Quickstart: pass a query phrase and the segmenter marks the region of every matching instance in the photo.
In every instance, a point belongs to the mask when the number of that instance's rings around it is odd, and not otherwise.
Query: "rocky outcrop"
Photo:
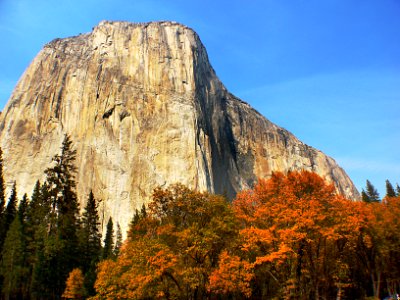
[[[188,27],[172,22],[159,22],[140,24],[121,22],[101,22],[91,33],[69,38],[53,40],[42,49],[22,76],[0,118],[0,139],[5,161],[5,178],[17,181],[19,193],[30,193],[37,179],[44,179],[43,171],[49,166],[52,157],[59,152],[64,133],[70,134],[77,151],[77,190],[81,201],[85,201],[91,188],[97,198],[103,199],[101,210],[105,219],[110,215],[126,229],[134,210],[148,200],[154,188],[179,182],[196,189],[227,194],[232,197],[239,190],[251,187],[259,177],[269,177],[271,172],[304,169],[314,171],[335,184],[338,191],[351,198],[357,197],[358,193],[348,176],[330,157],[300,141],[286,130],[270,122],[245,103],[228,92],[217,77],[208,60],[207,53],[197,34]]]

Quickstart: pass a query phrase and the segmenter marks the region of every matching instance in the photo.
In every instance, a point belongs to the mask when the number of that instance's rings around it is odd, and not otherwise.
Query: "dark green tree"
[[[143,204],[140,211],[137,209],[135,209],[135,212],[133,217],[129,225],[129,228],[127,234],[127,240],[133,241],[132,240],[134,239],[135,233],[140,227],[139,225],[140,221],[146,218],[147,214],[146,208],[145,204]]]
[[[33,190],[30,201],[29,201],[26,214],[26,225],[27,251],[28,253],[27,260],[30,267],[31,281],[30,279],[31,284],[29,288],[33,299],[37,298],[36,293],[40,287],[40,279],[37,277],[41,274],[40,267],[39,255],[44,257],[42,250],[44,246],[45,229],[47,224],[45,220],[47,213],[42,213],[44,210],[44,205],[41,203],[43,199],[41,195],[42,186],[39,181],[37,181]],[[48,205],[47,212],[50,212],[50,207]],[[40,224],[42,224],[42,230],[39,230]]]
[[[5,207],[5,185],[4,181],[3,170],[4,164],[2,154],[2,150],[0,147],[0,216],[3,212]]]
[[[14,181],[14,183],[7,205],[4,210],[2,207],[2,212],[0,216],[0,253],[2,252],[7,233],[11,224],[13,221],[16,215],[17,195],[16,187],[16,183]]]
[[[361,198],[363,202],[367,202],[367,203],[371,202],[365,190],[363,189],[362,188],[361,194]]]
[[[140,218],[140,213],[138,209],[135,209],[135,212],[130,224],[130,228],[131,227],[139,222]]]
[[[144,203],[143,202],[141,210],[141,214],[140,214],[142,218],[146,218],[147,214],[146,207]]]
[[[396,185],[396,196],[399,197],[400,195],[400,187],[397,183]]]
[[[7,233],[8,230],[11,224],[14,220],[16,216],[17,212],[17,196],[16,183],[14,182],[11,192],[4,214],[3,230]]]
[[[79,254],[78,231],[80,226],[78,201],[75,189],[76,184],[74,178],[76,168],[74,164],[76,156],[76,150],[73,149],[71,139],[66,134],[61,147],[61,153],[54,156],[52,160],[53,166],[49,168],[45,171],[46,177],[46,191],[41,195],[43,203],[50,203],[50,210],[39,225],[36,233],[37,243],[43,243],[42,249],[36,248],[36,260],[37,264],[34,271],[34,287],[36,295],[45,295],[43,297],[50,299],[58,299],[64,291],[66,279],[70,271],[74,268],[78,266],[79,258]],[[38,253],[40,250],[44,254]]]
[[[26,220],[27,226],[31,233],[31,236],[34,237],[34,233],[36,230],[38,225],[44,222],[47,223],[48,221],[48,217],[50,213],[50,201],[48,184],[45,182],[42,186],[38,180],[31,195],[31,199],[29,202],[27,209],[26,215],[27,221]]]
[[[104,239],[104,243],[103,250],[102,259],[105,260],[103,259],[113,258],[114,242],[114,235],[113,222],[111,217],[110,216],[106,229],[106,234]]]
[[[5,204],[6,203],[5,198],[5,187],[3,173],[3,165],[2,150],[0,147],[0,254],[1,256],[1,251],[3,247],[5,240],[7,232],[4,226],[5,220],[4,216]],[[2,276],[0,276],[0,287],[1,289],[2,281]]]
[[[100,221],[99,223],[98,205],[92,191],[90,191],[88,199],[82,217],[80,234],[79,234],[81,253],[82,260],[81,262],[81,266],[85,276],[85,287],[89,294],[90,295],[94,295],[94,290],[93,286],[96,279],[96,267],[101,255],[101,236],[99,229]]]
[[[122,233],[121,228],[119,224],[120,223],[117,223],[116,240],[114,250],[114,256],[117,257],[119,255],[122,244]]]
[[[28,198],[26,193],[25,193],[18,206],[17,214],[19,219],[23,225],[27,220],[28,204]]]
[[[29,268],[26,259],[27,254],[25,233],[24,235],[23,225],[19,217],[15,217],[7,233],[2,254],[1,271],[4,279],[3,284],[2,293],[6,299],[27,299],[29,286],[28,283],[30,278],[29,273]]]
[[[396,197],[396,193],[390,181],[388,180],[386,180],[386,197]]]
[[[367,180],[366,183],[366,190],[363,189],[362,192],[362,200],[367,203],[378,202],[380,201],[379,193],[378,192],[369,180]]]

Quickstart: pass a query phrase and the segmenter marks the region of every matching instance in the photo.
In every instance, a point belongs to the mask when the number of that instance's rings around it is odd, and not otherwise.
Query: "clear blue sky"
[[[187,25],[197,31],[206,47],[212,64],[218,75],[230,91],[250,104],[272,121],[292,132],[304,142],[321,150],[334,158],[347,172],[361,191],[367,178],[377,187],[381,195],[385,194],[384,183],[387,178],[394,184],[400,182],[400,0],[297,0],[231,1],[205,0],[200,1],[88,0],[51,1],[39,0],[0,0],[0,108],[3,108],[13,88],[27,66],[44,44],[57,37],[65,37],[87,32],[102,20],[121,20],[135,22],[143,22],[155,20],[173,20]]]

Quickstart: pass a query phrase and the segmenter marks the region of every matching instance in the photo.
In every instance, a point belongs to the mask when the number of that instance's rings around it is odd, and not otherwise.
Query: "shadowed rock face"
[[[148,201],[154,188],[180,182],[190,187],[217,193],[225,193],[232,198],[238,190],[252,187],[258,177],[267,178],[272,172],[304,169],[314,171],[334,184],[338,191],[351,198],[358,198],[358,192],[349,178],[333,159],[300,141],[290,133],[267,120],[247,104],[229,93],[217,77],[209,63],[206,51],[197,34],[187,27],[171,22],[136,24],[121,22],[102,22],[90,33],[70,38],[53,40],[42,49],[22,76],[0,118],[0,139],[4,154],[6,180],[17,181],[19,193],[31,193],[36,180],[44,178],[43,172],[49,165],[53,156],[59,152],[64,133],[70,135],[78,152],[77,161],[77,192],[84,203],[91,188],[97,198],[102,199],[101,212],[106,221],[110,215],[125,231],[135,209]]]

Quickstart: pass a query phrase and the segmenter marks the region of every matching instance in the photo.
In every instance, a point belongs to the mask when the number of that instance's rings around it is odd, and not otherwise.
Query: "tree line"
[[[400,291],[400,188],[386,181],[386,195],[382,200],[370,181],[362,193],[362,201],[351,201],[336,193],[333,186],[314,173],[305,171],[284,173],[275,172],[269,180],[260,180],[253,189],[240,192],[231,203],[224,196],[198,192],[178,184],[165,188],[155,188],[151,202],[133,214],[126,240],[123,242],[120,228],[114,235],[114,226],[110,217],[103,242],[99,230],[98,202],[91,191],[80,215],[74,179],[76,153],[72,148],[72,141],[66,136],[61,148],[61,154],[54,157],[52,166],[46,170],[46,180],[43,184],[37,183],[29,200],[24,194],[17,207],[17,193],[15,184],[6,205],[0,151],[1,266],[0,270],[2,297],[6,299],[244,299],[363,299],[370,297],[374,300]]]
[[[335,189],[315,173],[303,172],[274,173],[269,180],[261,180],[252,190],[240,192],[231,204],[224,197],[194,191],[180,185],[155,190],[146,214],[136,217],[130,227],[128,238],[116,259],[100,261],[95,287],[97,294],[93,299],[332,299],[374,299],[398,292],[400,287],[400,195],[387,196],[380,202],[350,201],[335,193]]]
[[[74,268],[79,268],[83,275],[82,288],[86,291],[85,296],[95,293],[93,286],[96,279],[96,272],[97,264],[100,260],[117,256],[122,242],[121,230],[117,224],[116,242],[114,236],[114,227],[111,217],[108,221],[104,242],[102,243],[99,228],[98,202],[91,191],[81,215],[78,200],[75,188],[76,184],[74,178],[76,168],[74,164],[77,151],[73,150],[71,139],[66,135],[61,147],[61,152],[53,157],[51,166],[45,171],[46,179],[43,183],[37,182],[29,200],[26,194],[18,201],[16,184],[13,185],[8,201],[5,201],[5,186],[3,174],[3,161],[1,148],[0,153],[0,251],[1,258],[0,273],[0,284],[3,299],[60,299],[65,290],[66,278]]]

